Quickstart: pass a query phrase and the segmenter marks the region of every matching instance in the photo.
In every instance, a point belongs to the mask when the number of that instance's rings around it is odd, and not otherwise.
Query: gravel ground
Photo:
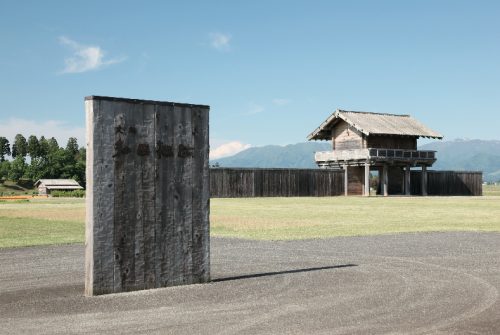
[[[143,333],[174,334],[399,334],[500,334],[500,234],[481,232],[445,232],[334,238],[315,240],[276,242],[215,238],[211,240],[211,263],[212,283],[84,298],[84,244],[6,249],[0,249],[0,334],[57,334],[80,333],[132,334]]]

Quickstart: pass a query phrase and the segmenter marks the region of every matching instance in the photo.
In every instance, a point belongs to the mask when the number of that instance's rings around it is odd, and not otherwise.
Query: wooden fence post
[[[410,189],[411,188],[410,183],[410,165],[407,165],[405,169],[405,195],[409,195],[411,194]]]
[[[348,166],[345,164],[344,163],[343,168],[345,173],[344,178],[344,184],[345,192],[345,196],[348,196]]]
[[[365,185],[364,185],[365,190],[364,195],[366,196],[370,196],[370,166],[369,164],[365,164]]]
[[[383,167],[383,194],[384,196],[388,196],[388,169],[387,164],[384,164]]]
[[[422,181],[421,179],[422,185],[422,196],[427,196],[427,167],[428,166],[424,165],[422,167]]]

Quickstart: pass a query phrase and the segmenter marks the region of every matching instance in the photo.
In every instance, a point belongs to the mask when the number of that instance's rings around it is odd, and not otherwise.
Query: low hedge
[[[52,191],[50,195],[53,197],[77,197],[81,198],[85,197],[85,191],[83,190],[65,191],[59,191],[55,190],[57,191]]]

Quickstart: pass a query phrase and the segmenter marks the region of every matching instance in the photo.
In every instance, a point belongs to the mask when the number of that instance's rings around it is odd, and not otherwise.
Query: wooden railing
[[[329,151],[315,152],[315,162],[338,161],[377,158],[410,159],[417,159],[434,160],[436,159],[435,155],[436,151],[422,150],[389,149],[383,148],[368,148],[364,149],[342,150]]]

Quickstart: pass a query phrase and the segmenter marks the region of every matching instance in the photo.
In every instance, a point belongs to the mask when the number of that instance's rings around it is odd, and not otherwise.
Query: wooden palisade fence
[[[482,196],[482,172],[474,171],[436,171],[428,170],[427,191],[428,196],[449,196],[458,195],[460,196],[467,195]],[[410,184],[411,182],[411,193],[416,195],[421,194],[421,171],[411,171]]]
[[[262,197],[302,197],[315,196],[319,197],[330,196],[338,196],[343,194],[344,190],[344,186],[343,182],[344,174],[343,170],[319,169],[297,169],[275,168],[210,168],[210,196],[214,198]]]
[[[300,169],[272,168],[232,168],[210,168],[210,197],[217,198],[262,197],[323,197],[344,195],[345,182],[344,177],[344,170],[328,169]],[[427,189],[428,195],[482,195],[482,172],[456,171],[428,171]],[[411,171],[410,180],[410,195],[421,195],[421,171]],[[403,194],[400,183],[389,188],[389,195],[398,195]],[[354,187],[357,181],[349,179],[349,188]]]

